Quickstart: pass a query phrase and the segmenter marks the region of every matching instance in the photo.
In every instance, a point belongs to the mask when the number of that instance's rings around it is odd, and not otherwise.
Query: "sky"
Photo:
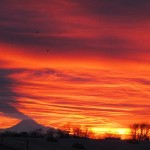
[[[11,126],[23,119],[31,118],[42,124],[61,128],[68,123],[75,125],[85,125],[91,128],[95,131],[106,130],[118,130],[127,128],[130,124],[141,121],[148,122],[150,117],[150,47],[149,43],[150,37],[150,0],[138,0],[134,1],[128,0],[50,0],[1,0],[0,3],[0,118],[0,127],[3,128]]]

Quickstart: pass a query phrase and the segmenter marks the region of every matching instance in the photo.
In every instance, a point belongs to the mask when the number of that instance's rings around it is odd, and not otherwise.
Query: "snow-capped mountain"
[[[13,126],[9,128],[5,129],[5,131],[9,131],[18,133],[25,132],[29,132],[34,131],[40,129],[42,129],[43,133],[44,131],[45,133],[48,128],[44,126],[39,124],[35,121],[31,119],[27,119],[23,120],[14,126]]]

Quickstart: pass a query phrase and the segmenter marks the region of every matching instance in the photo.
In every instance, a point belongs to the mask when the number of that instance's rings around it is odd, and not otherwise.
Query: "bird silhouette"
[[[48,52],[49,52],[49,49],[45,50]]]

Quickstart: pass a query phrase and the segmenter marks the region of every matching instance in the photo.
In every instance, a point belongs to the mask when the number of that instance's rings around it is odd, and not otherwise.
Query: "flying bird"
[[[49,49],[45,50],[48,52],[49,52]]]

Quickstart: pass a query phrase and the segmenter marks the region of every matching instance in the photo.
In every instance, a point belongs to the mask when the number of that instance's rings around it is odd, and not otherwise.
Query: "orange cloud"
[[[147,75],[150,73],[148,72],[140,73],[135,76],[137,77],[131,76],[136,73],[136,71],[127,73],[120,70],[119,71],[101,70],[78,70],[80,71],[69,70],[43,69],[39,70],[25,69],[15,73],[15,70],[9,77],[16,80],[16,84],[14,84],[12,91],[17,94],[13,95],[17,101],[10,104],[20,112],[28,116],[37,120],[43,124],[49,125],[54,125],[58,127],[67,122],[87,124],[94,128],[101,127],[116,128],[123,127],[127,127],[131,123],[137,120],[147,120],[149,113],[149,106],[148,102],[149,96],[149,86],[150,82]]]

